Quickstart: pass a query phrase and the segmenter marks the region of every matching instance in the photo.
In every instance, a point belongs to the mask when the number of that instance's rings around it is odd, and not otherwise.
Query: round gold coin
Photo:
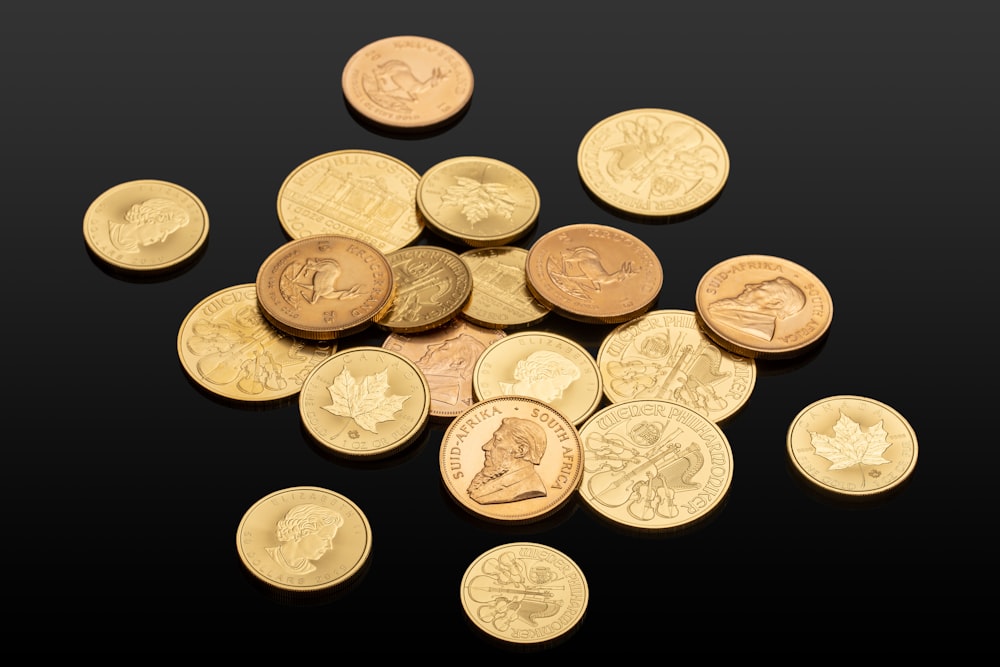
[[[378,326],[388,331],[400,333],[416,333],[433,329],[456,317],[468,300],[472,291],[472,275],[468,266],[458,254],[445,248],[427,245],[408,246],[386,255],[392,269],[395,286],[395,297],[389,309],[374,321]]]
[[[428,420],[430,405],[430,389],[423,374],[413,361],[399,353],[375,346],[358,346],[338,351],[316,366],[306,379],[299,396],[299,410],[302,423],[308,433],[321,445],[336,454],[354,458],[376,459],[395,454],[417,439],[423,432]]]
[[[679,403],[718,423],[725,421],[742,408],[751,396],[757,377],[757,368],[754,359],[734,354],[716,345],[697,324],[693,310],[652,310],[635,319],[620,325],[606,336],[595,357],[603,379],[604,395],[613,403],[637,399],[660,399]]]
[[[526,523],[549,517],[570,502],[579,487],[584,465],[582,444],[575,426],[559,411],[536,399],[518,396],[502,396],[479,401],[454,418],[441,440],[439,465],[444,485],[457,503],[475,516],[500,523]]]
[[[384,254],[366,242],[339,235],[317,235],[287,242],[275,250],[260,266],[255,282],[259,305],[263,313],[272,324],[289,334],[312,340],[331,340],[359,332],[368,327],[391,306],[395,290],[392,268]]]
[[[236,545],[240,561],[256,579],[274,589],[299,594],[330,592],[347,584],[364,569],[372,549],[372,529],[365,514],[354,502],[338,493],[320,487],[300,486],[287,488],[273,492],[255,502],[242,517],[236,533]]]
[[[449,45],[427,37],[404,35],[384,38],[367,44],[350,57],[342,71],[342,88],[345,99],[352,109],[366,120],[388,128],[400,130],[419,130],[435,128],[449,123],[468,107],[474,88],[473,72],[465,58]]]
[[[331,342],[311,342],[288,335],[267,322],[258,307],[255,284],[249,283],[228,287],[209,295],[192,308],[181,324],[177,338],[177,350],[183,368],[194,382],[204,389],[223,398],[243,402],[265,402],[291,397],[299,392],[306,377],[315,366],[336,351],[336,345]]]
[[[189,263],[198,253],[206,241],[209,229],[208,213],[200,199],[187,189],[170,182],[148,179],[125,182],[106,190],[91,203],[84,216],[83,231],[86,244],[93,255],[105,263],[118,270],[151,274],[176,269]]]
[[[585,185],[597,199],[615,209],[646,218],[668,217],[691,213],[706,206],[719,196],[727,180],[730,168],[728,152],[718,135],[702,122],[685,114],[665,109],[641,108],[621,112],[600,121],[586,133],[578,149],[578,170]]]
[[[402,248],[416,239],[424,229],[424,221],[416,206],[416,189],[420,176],[413,168],[393,156],[369,150],[340,150],[316,156],[297,166],[280,186],[277,198],[277,213],[282,227],[290,238],[299,239],[311,236],[333,234],[359,239],[386,253]]]
[[[738,256],[722,261],[707,271],[699,281],[695,297],[696,311],[700,323],[708,336],[720,346],[738,355],[763,359],[782,359],[799,355],[813,348],[826,336],[832,322],[833,306],[831,295],[817,276],[797,263],[775,256],[754,254]]]
[[[583,423],[597,408],[603,398],[603,385],[601,373],[594,358],[587,349],[570,338],[555,333],[523,331],[511,334],[489,346],[478,358],[473,374],[473,387],[476,397],[480,400],[501,396],[527,396],[543,402],[557,409],[575,425]]]
[[[528,250],[513,245],[470,249],[460,255],[469,267],[473,277],[471,297],[461,311],[461,317],[481,326],[504,329],[520,328],[539,323],[550,313],[550,309],[535,298],[528,289],[525,268]]]
[[[837,395],[818,400],[801,410],[792,421],[787,434],[787,450],[794,468],[818,490],[836,495],[856,497],[871,497],[896,489],[911,476],[917,460],[917,439],[913,428],[897,410],[879,400],[853,395]]]
[[[447,240],[475,247],[489,247],[509,244],[527,235],[537,221],[540,205],[539,193],[533,182],[522,172],[510,164],[488,157],[462,156],[444,160],[432,166],[424,172],[417,186],[416,201],[428,227]]]
[[[568,225],[551,230],[536,240],[529,249],[526,264],[526,274],[529,290],[542,303],[564,317],[583,322],[606,324],[625,322],[646,312],[657,300],[663,281],[663,272],[659,257],[643,241],[631,234],[607,225],[586,223]]]
[[[596,412],[580,429],[585,451],[585,470],[579,494],[595,512],[611,522],[634,529],[654,531],[674,529],[702,520],[721,505],[731,485],[733,474],[733,454],[727,437],[717,424],[685,406],[669,401],[639,399],[612,404]]]
[[[472,624],[491,638],[514,645],[552,645],[575,631],[585,616],[589,601],[589,589],[587,579],[578,565],[563,552],[542,544],[530,542],[514,542],[500,545],[483,553],[470,564],[462,577],[460,595],[463,608]]]

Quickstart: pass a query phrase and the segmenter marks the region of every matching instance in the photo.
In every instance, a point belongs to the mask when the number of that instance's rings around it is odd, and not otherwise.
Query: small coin
[[[404,35],[384,38],[367,44],[350,57],[342,71],[342,87],[345,99],[352,109],[370,122],[396,130],[417,130],[434,128],[448,124],[468,107],[474,88],[473,72],[465,58],[453,48],[439,41],[421,36]]]
[[[392,269],[385,255],[367,242],[339,235],[317,235],[287,242],[275,250],[260,266],[255,282],[260,309],[273,325],[292,335],[312,340],[331,340],[359,332],[368,327],[391,306],[395,288]]]
[[[387,258],[392,268],[395,286],[395,297],[389,309],[375,321],[378,326],[388,331],[400,333],[416,333],[433,329],[456,317],[469,299],[473,286],[471,270],[458,254],[445,248],[427,245],[405,247],[387,254]]]
[[[897,410],[879,400],[855,395],[837,395],[818,400],[801,410],[792,421],[787,434],[787,450],[794,468],[810,483],[823,492],[852,497],[872,497],[898,488],[911,476],[917,460],[917,439],[913,428]]]
[[[529,249],[526,264],[526,274],[529,289],[538,300],[562,316],[579,321],[604,324],[625,322],[646,312],[657,300],[663,281],[662,267],[658,257],[649,246],[635,236],[610,226],[586,223],[568,225],[551,230],[536,240]]]
[[[189,263],[203,246],[207,238],[209,227],[208,213],[200,199],[187,189],[170,182],[148,179],[125,182],[104,191],[89,206],[83,219],[83,233],[88,248],[97,258],[114,268],[128,272],[156,273],[178,268]]]
[[[685,114],[665,109],[641,108],[621,112],[600,121],[587,132],[578,149],[578,170],[585,185],[599,200],[613,208],[633,215],[650,218],[677,216],[694,212],[706,206],[719,196],[727,180],[730,168],[728,152],[720,138],[702,122]]]
[[[733,474],[733,457],[730,444],[725,434],[717,424],[685,406],[669,401],[640,399],[611,404],[597,412],[579,429],[585,450],[585,470],[579,493],[585,502],[598,514],[614,523],[634,529],[654,531],[675,529],[705,518],[722,503],[731,485]]]
[[[430,405],[430,388],[423,374],[413,361],[399,353],[375,346],[358,346],[338,351],[316,366],[306,379],[299,396],[299,411],[303,426],[318,443],[335,453],[354,458],[376,459],[395,454],[413,442],[423,432],[428,420]]]
[[[277,213],[282,227],[290,238],[297,239],[318,235],[335,234],[363,240],[385,253],[404,247],[416,239],[424,229],[423,217],[416,208],[416,189],[420,174],[404,162],[390,155],[368,150],[338,150],[313,157],[296,167],[280,186],[277,198]]]
[[[504,329],[527,327],[540,322],[550,313],[550,309],[535,298],[528,289],[525,268],[528,250],[513,246],[500,246],[467,250],[460,255],[469,267],[473,276],[471,297],[461,311],[461,317],[481,326]]]
[[[338,493],[320,487],[298,486],[275,491],[255,502],[242,517],[236,533],[236,545],[240,561],[256,579],[276,590],[302,594],[332,591],[350,582],[366,565],[372,546],[372,529],[365,514],[354,502]]]
[[[695,297],[696,313],[706,334],[722,347],[736,354],[761,359],[782,359],[799,355],[815,347],[827,334],[832,321],[833,307],[831,295],[817,276],[795,262],[775,256],[754,254],[738,256],[722,261],[707,271],[699,281]]]
[[[463,607],[473,625],[492,638],[515,645],[549,645],[576,630],[585,616],[589,601],[589,588],[585,575],[577,564],[563,552],[545,545],[531,542],[514,542],[500,545],[481,554],[468,567],[462,578],[460,596]]]
[[[424,172],[417,186],[416,201],[428,227],[447,240],[475,247],[489,247],[507,245],[527,235],[537,221],[540,205],[539,193],[532,180],[514,166],[493,158],[474,156],[463,156],[447,159],[432,166]]]
[[[501,396],[521,395],[537,399],[557,409],[575,425],[583,423],[597,408],[603,398],[603,386],[602,377],[596,361],[587,349],[570,338],[555,333],[524,331],[511,334],[489,346],[479,357],[473,373],[473,387],[476,397],[480,400]]]
[[[607,335],[599,348],[596,359],[602,376],[605,396],[613,403],[636,399],[661,399],[679,403],[718,423],[725,421],[742,408],[751,396],[757,377],[756,362],[751,358],[734,354],[716,345],[697,324],[694,311],[673,309],[652,311],[619,326]]]
[[[391,333],[381,347],[401,354],[412,360],[423,372],[431,392],[430,417],[437,419],[451,419],[469,408],[476,401],[473,386],[473,370],[480,355],[490,344],[504,337],[506,333],[502,330],[481,327],[459,318],[454,318],[447,323],[428,331],[415,334]]]
[[[559,411],[536,399],[518,396],[501,396],[478,402],[453,419],[442,438],[439,463],[443,482],[449,493],[460,506],[478,517],[499,523],[527,523],[549,517],[570,502],[579,487],[584,465],[582,444],[575,426]]]
[[[299,392],[306,377],[317,364],[331,355],[338,348],[331,342],[311,342],[288,335],[269,323],[258,308],[255,284],[249,283],[228,287],[209,295],[191,309],[181,324],[177,339],[178,354],[183,367],[192,380],[204,389],[223,398],[244,402],[265,402],[294,396]]]

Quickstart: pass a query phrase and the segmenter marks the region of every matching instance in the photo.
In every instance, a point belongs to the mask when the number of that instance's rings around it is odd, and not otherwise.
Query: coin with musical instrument
[[[525,649],[550,647],[560,643],[577,631],[587,611],[590,594],[587,579],[579,565],[563,552],[543,544],[531,542],[513,542],[499,545],[479,555],[467,568],[461,580],[460,598],[464,610],[472,624],[490,638]]]
[[[469,267],[473,277],[472,294],[460,313],[462,317],[480,326],[505,329],[523,328],[540,322],[550,313],[550,309],[535,298],[528,289],[525,268],[528,253],[526,249],[514,246],[500,246],[470,249],[460,255]]]
[[[679,528],[706,518],[722,504],[731,485],[733,473],[733,455],[729,441],[719,425],[684,405],[665,400],[639,399],[615,403],[596,412],[579,430],[585,451],[585,469],[579,494],[589,507],[599,516],[617,525],[641,531],[665,531]]]
[[[231,286],[209,295],[193,307],[183,320],[177,335],[177,351],[184,370],[199,387],[222,398],[242,402],[266,402],[292,397],[300,391],[305,378],[315,366],[336,351],[337,345],[330,341],[310,341],[291,336],[271,325],[264,317],[258,307],[255,284],[248,283]]]
[[[386,312],[375,320],[375,324],[385,330],[398,333],[416,333],[433,329],[456,317],[469,299],[472,289],[472,275],[468,266],[458,254],[449,249],[428,245],[416,245],[399,249],[386,255],[393,272],[395,287],[395,296],[392,304]]]

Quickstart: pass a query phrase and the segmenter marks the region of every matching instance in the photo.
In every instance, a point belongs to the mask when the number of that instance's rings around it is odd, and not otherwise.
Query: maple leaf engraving
[[[321,406],[326,410],[335,415],[351,418],[361,427],[374,433],[378,423],[391,420],[395,412],[399,411],[409,396],[399,395],[385,395],[389,387],[387,380],[387,369],[372,375],[364,376],[359,384],[346,367],[328,388],[332,401],[331,405]]]
[[[506,219],[511,219],[515,206],[515,201],[509,196],[505,185],[498,183],[482,183],[472,178],[456,176],[457,185],[449,186],[442,198],[443,204],[459,207],[468,221],[472,224],[488,217],[492,210]]]
[[[882,420],[870,427],[866,432],[861,429],[860,425],[842,413],[834,428],[834,438],[818,433],[810,432],[811,442],[817,454],[832,462],[828,470],[842,470],[853,466],[876,465],[892,462],[881,456],[890,445]]]

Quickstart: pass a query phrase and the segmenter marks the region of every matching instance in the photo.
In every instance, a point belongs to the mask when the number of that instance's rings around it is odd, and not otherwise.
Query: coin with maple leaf
[[[913,472],[917,458],[917,439],[913,428],[897,410],[879,400],[853,395],[837,395],[818,400],[800,411],[791,424],[787,436],[787,448],[793,467],[821,491],[845,496],[864,497],[879,495],[897,488],[905,482]]]

